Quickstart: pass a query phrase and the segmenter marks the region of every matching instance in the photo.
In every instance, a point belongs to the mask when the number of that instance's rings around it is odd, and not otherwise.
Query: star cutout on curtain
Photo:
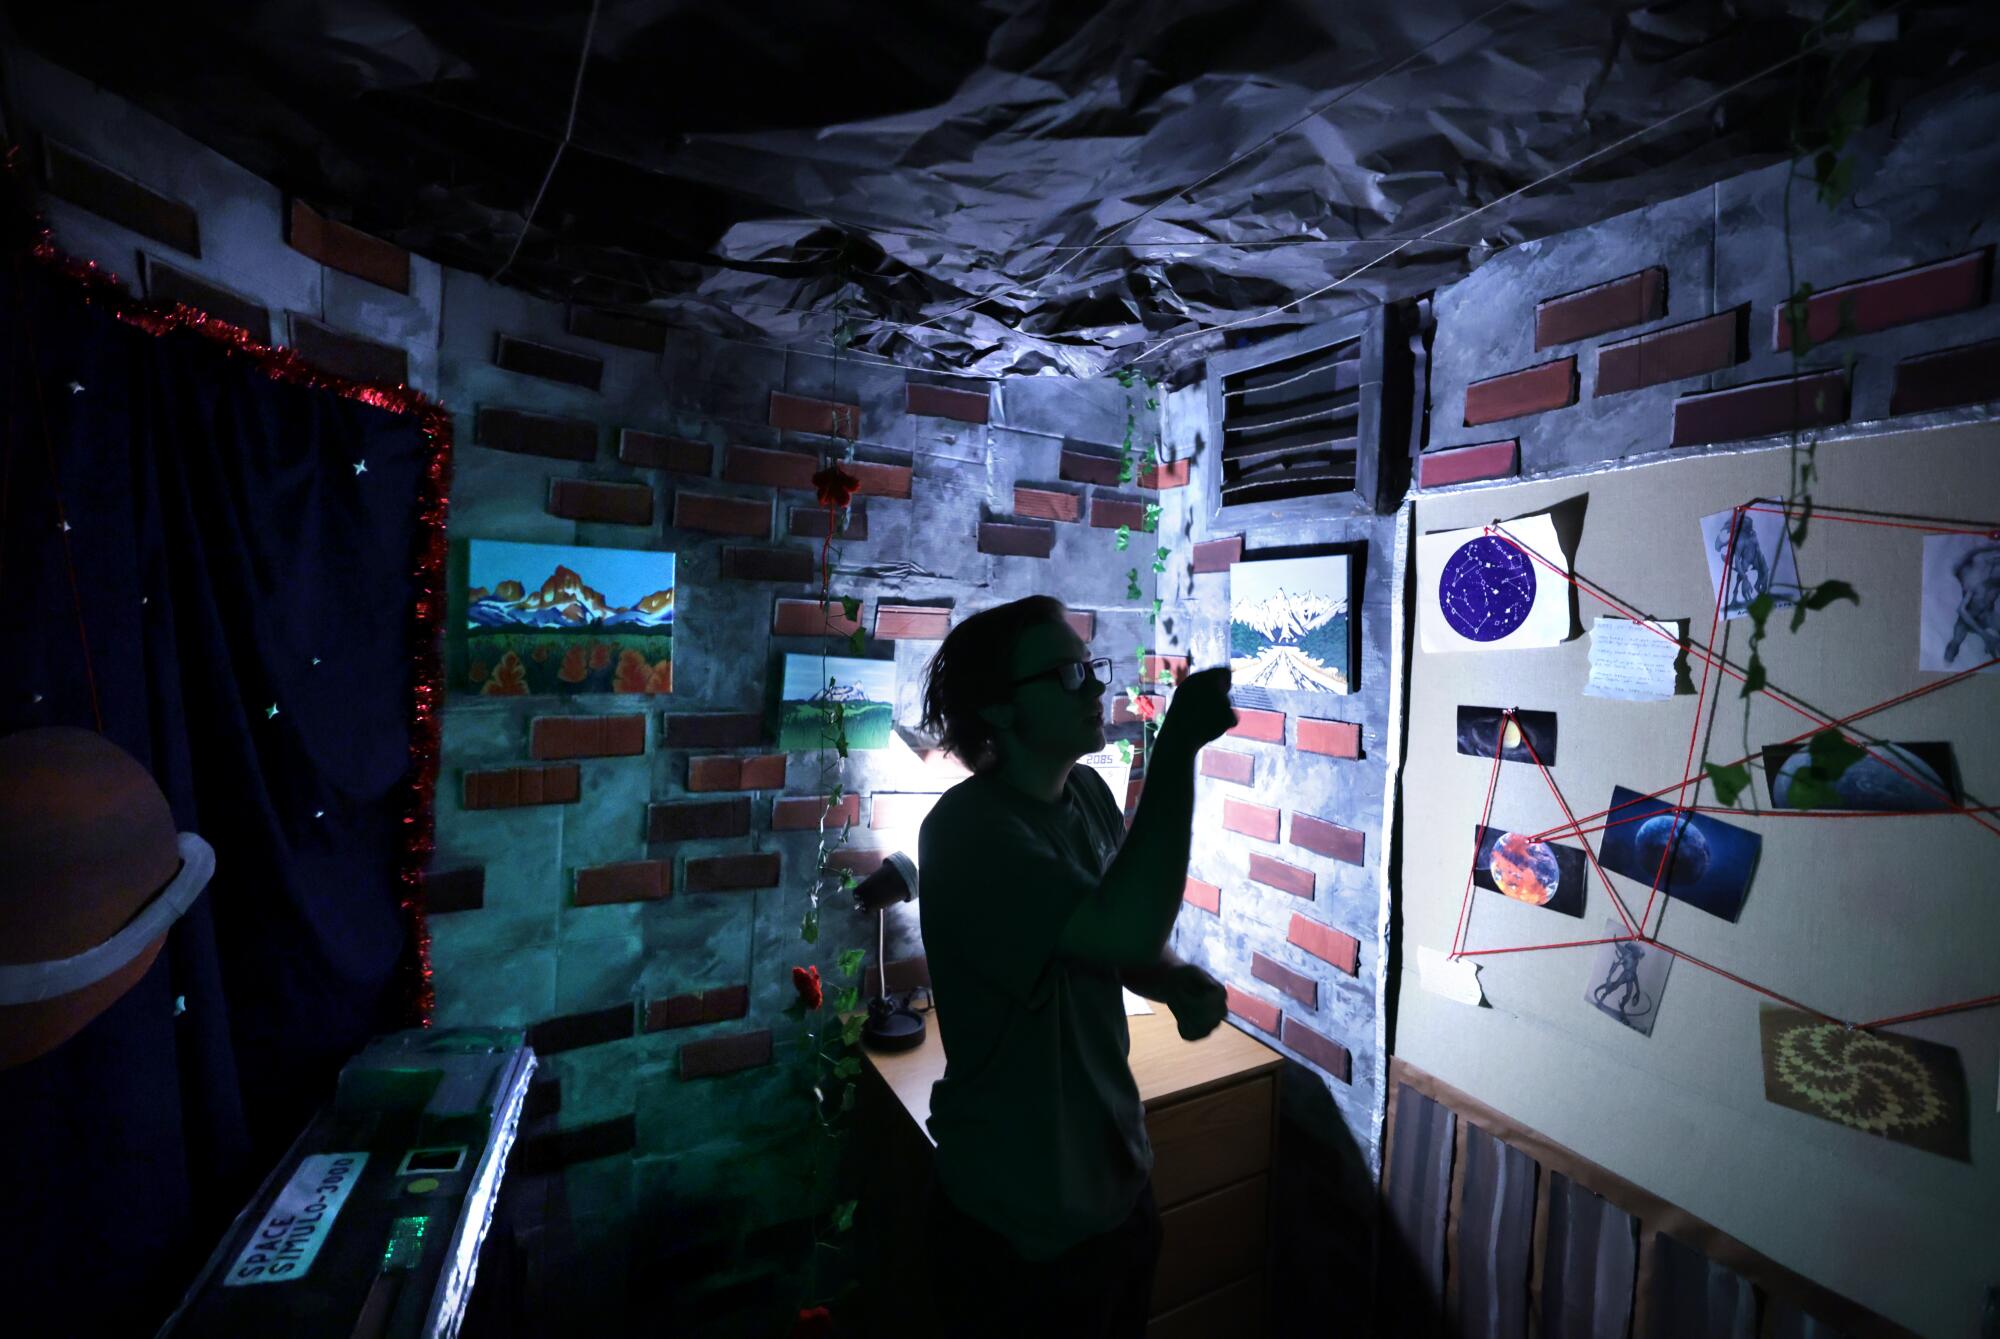
[[[75,380],[72,380],[67,383],[67,388],[72,395],[80,393],[85,389],[83,384]]]
[[[367,472],[367,465],[365,459],[354,463],[354,471],[357,476]]]
[[[311,664],[315,666],[320,665],[321,659],[316,656],[311,658]]]
[[[273,703],[267,709],[267,719],[274,719],[279,713],[279,708],[277,704]]]

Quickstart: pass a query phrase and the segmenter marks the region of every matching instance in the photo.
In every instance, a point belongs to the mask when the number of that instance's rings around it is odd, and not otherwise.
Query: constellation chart
[[[1446,562],[1439,582],[1438,599],[1447,623],[1462,636],[1478,642],[1492,642],[1513,633],[1525,623],[1534,604],[1538,584],[1533,565],[1525,551],[1501,538],[1483,535],[1460,546]]]

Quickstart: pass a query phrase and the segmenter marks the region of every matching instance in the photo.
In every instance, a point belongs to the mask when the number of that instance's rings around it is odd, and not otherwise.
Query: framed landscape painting
[[[1344,555],[1233,563],[1230,569],[1230,663],[1234,687],[1347,694],[1352,692],[1349,558]]]
[[[675,554],[664,552],[474,540],[468,546],[466,689],[488,695],[612,693],[666,693],[672,690]]]
[[[897,680],[895,661],[792,653],[785,656],[780,708],[779,747],[786,751],[809,751],[834,745],[836,712],[850,750],[887,748],[892,731]]]

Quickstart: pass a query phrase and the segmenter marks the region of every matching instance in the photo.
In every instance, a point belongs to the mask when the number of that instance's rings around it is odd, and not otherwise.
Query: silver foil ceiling
[[[1785,155],[1795,103],[1817,78],[1871,76],[1870,117],[1878,120],[1942,83],[1992,77],[2000,5],[1886,4],[1831,46],[1772,70],[1811,42],[1821,0],[1681,0],[1651,5],[1431,0],[1127,0],[1123,3],[603,0],[590,4],[321,0],[149,5],[45,0],[11,7],[12,38],[121,93],[322,209],[423,254],[563,301],[637,310],[738,338],[825,341],[844,319],[857,346],[914,366],[986,374],[1189,368],[1209,351],[1448,283],[1497,249],[1668,198]]]

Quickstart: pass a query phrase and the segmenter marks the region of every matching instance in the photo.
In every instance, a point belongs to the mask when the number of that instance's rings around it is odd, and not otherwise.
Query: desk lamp
[[[887,905],[917,899],[918,865],[901,850],[887,856],[878,870],[856,885],[854,890],[858,910],[875,912],[878,917],[878,995],[868,1000],[868,1016],[862,1028],[862,1040],[872,1048],[887,1052],[910,1050],[924,1043],[927,1027],[922,1016],[910,1008],[906,997],[891,997],[886,990],[885,922]]]

